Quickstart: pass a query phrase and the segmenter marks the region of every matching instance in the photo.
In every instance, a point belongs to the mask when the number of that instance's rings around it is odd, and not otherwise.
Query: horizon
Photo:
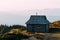
[[[25,22],[28,21],[31,15],[36,15],[36,12],[39,13],[37,15],[45,15],[50,22],[54,22],[54,21],[60,21],[60,14],[59,13],[60,13],[60,11],[58,11],[58,10],[60,10],[60,8],[58,9],[58,8],[55,8],[55,9],[44,9],[44,10],[25,10],[25,11],[10,11],[10,12],[8,11],[7,12],[5,11],[5,12],[0,12],[0,13],[2,13],[2,14],[0,14],[0,24],[4,24],[5,25],[6,24],[6,25],[23,25],[26,26]],[[57,11],[56,11],[57,10]],[[18,13],[18,14],[17,14]]]
[[[31,15],[24,15],[26,16],[22,15],[9,15],[11,16],[7,15],[9,16],[5,16],[2,18],[0,18],[0,24],[13,25],[22,25],[26,26],[25,22],[26,24],[26,21],[28,21]],[[50,22],[60,21],[60,16],[47,16],[45,15]],[[6,18],[7,18],[7,19],[6,20]]]

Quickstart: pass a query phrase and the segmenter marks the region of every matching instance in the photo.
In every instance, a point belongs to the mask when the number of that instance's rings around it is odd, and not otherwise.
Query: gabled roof
[[[45,15],[32,15],[28,21],[27,20],[26,24],[49,24],[50,23],[47,19]]]

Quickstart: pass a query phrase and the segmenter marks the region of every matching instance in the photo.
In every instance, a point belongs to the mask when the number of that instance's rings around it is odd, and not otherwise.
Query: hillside
[[[60,28],[60,21],[54,21],[56,22],[52,22],[49,27],[50,28]]]

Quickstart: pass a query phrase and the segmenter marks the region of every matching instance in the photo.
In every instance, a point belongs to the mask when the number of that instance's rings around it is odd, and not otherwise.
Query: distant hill
[[[56,22],[52,22],[49,26],[49,28],[60,28],[60,21],[54,21]]]

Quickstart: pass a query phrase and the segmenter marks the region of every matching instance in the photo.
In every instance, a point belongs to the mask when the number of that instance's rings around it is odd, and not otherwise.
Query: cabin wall
[[[27,24],[27,32],[32,32],[33,31],[32,26]]]
[[[36,25],[35,27],[35,31],[38,32],[45,32],[45,25]]]
[[[46,24],[46,32],[49,32],[49,24]]]
[[[32,32],[48,32],[48,25],[44,24],[30,24],[28,25],[27,26],[27,31]]]

